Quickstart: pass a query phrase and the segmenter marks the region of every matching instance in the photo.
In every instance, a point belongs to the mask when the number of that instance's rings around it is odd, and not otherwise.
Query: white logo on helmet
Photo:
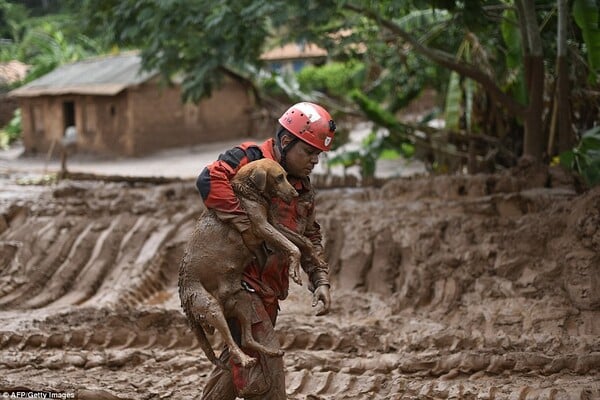
[[[312,123],[320,119],[321,117],[318,112],[311,104],[307,103],[301,103],[297,104],[295,108],[296,108],[307,116],[310,122]]]
[[[324,145],[327,146],[329,146],[330,142],[331,144],[332,138],[330,137],[326,137],[324,141]]]

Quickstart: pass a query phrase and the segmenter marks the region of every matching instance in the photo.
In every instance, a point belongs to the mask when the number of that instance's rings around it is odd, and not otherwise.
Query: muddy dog
[[[240,323],[243,345],[271,356],[281,356],[284,352],[268,348],[255,341],[251,332],[251,307],[250,294],[241,288],[242,272],[255,255],[243,244],[241,235],[230,225],[220,220],[211,210],[207,210],[200,217],[185,249],[179,272],[179,293],[182,307],[192,329],[195,333],[204,352],[212,363],[223,368],[227,368],[216,356],[204,332],[214,332],[215,328],[219,331],[233,356],[244,366],[254,365],[256,359],[245,354],[235,342],[227,325],[226,318],[235,317]],[[249,163],[241,168],[231,182],[235,193],[249,217],[254,233],[265,241],[270,248],[281,252],[289,258],[290,277],[300,285],[300,261],[308,259],[319,260],[308,240],[296,233],[280,226],[285,235],[269,222],[269,204],[271,198],[278,197],[289,203],[298,194],[286,178],[286,173],[279,163],[269,159],[262,159]]]

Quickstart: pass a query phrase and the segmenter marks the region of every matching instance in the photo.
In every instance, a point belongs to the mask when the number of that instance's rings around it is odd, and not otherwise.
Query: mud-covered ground
[[[289,399],[600,399],[600,189],[577,194],[570,178],[556,170],[524,168],[510,174],[402,179],[389,181],[380,188],[319,189],[318,204],[332,276],[334,305],[330,316],[314,317],[306,287],[293,287],[282,308],[277,327],[287,369],[287,390]],[[0,191],[0,391],[23,389],[54,392],[83,399],[197,399],[211,367],[186,325],[176,292],[177,270],[182,248],[202,207],[192,181],[158,185],[88,181],[65,181],[53,186],[19,186],[5,176]]]

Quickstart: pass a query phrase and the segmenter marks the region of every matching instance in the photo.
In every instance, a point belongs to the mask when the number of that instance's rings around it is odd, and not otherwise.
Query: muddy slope
[[[333,281],[334,308],[331,316],[313,317],[307,288],[293,287],[277,325],[285,353],[289,399],[505,399],[592,399],[600,397],[600,188],[579,196],[562,176],[542,170],[512,175],[448,177],[390,181],[380,188],[320,190],[318,201]],[[0,389],[23,388],[75,392],[79,398],[190,399],[197,397],[211,368],[185,323],[176,293],[177,269],[183,246],[202,207],[191,183],[155,185],[71,181],[17,198],[4,192],[0,199]]]

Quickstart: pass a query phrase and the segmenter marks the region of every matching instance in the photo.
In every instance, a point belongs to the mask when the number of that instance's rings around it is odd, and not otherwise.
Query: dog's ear
[[[250,178],[253,182],[255,186],[259,191],[264,192],[266,188],[267,182],[267,172],[263,169],[259,168],[255,168],[252,172]]]

